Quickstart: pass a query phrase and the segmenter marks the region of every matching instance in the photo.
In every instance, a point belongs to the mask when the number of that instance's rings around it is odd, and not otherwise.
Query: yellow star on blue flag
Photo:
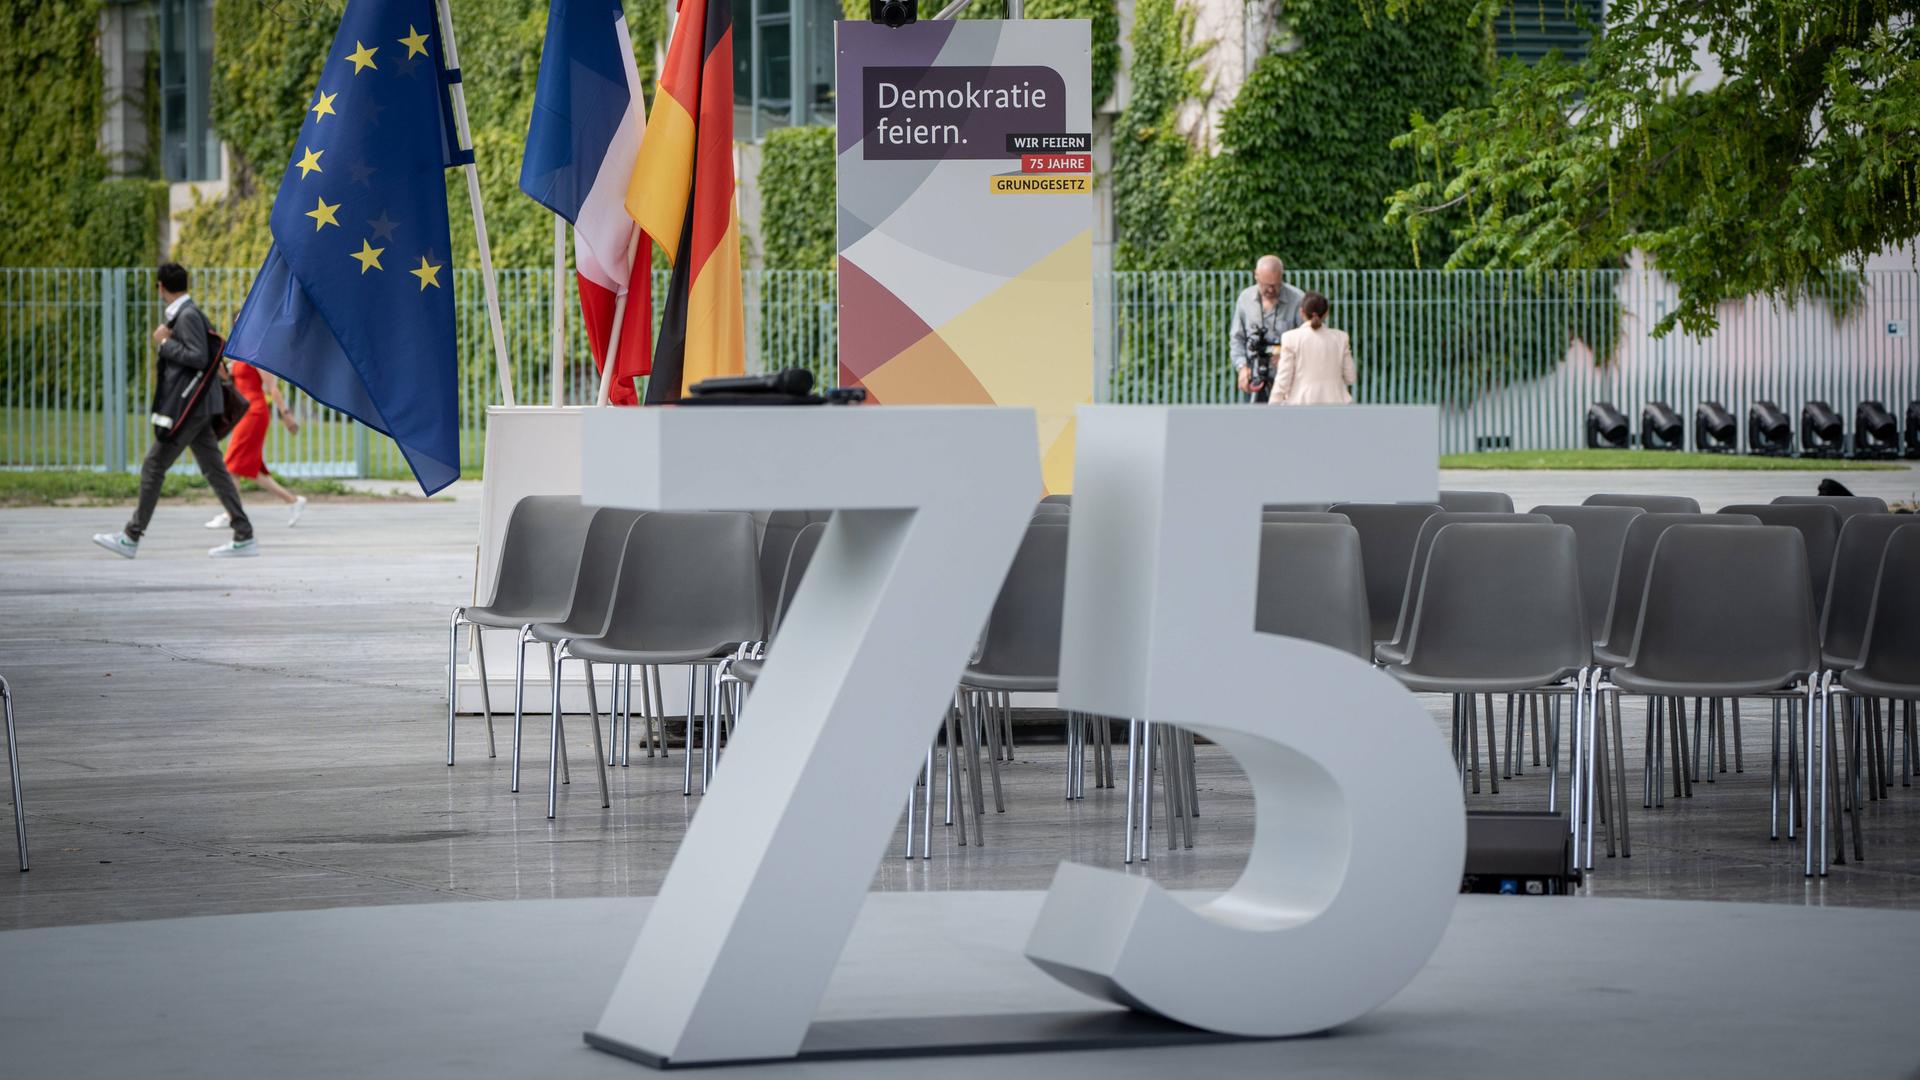
[[[270,215],[273,245],[232,328],[227,353],[297,384],[315,399],[393,438],[428,494],[458,479],[460,465],[453,274],[444,170],[472,159],[455,145],[447,87],[458,75],[445,71],[433,0],[349,0]],[[350,163],[347,169],[322,168],[321,161]]]

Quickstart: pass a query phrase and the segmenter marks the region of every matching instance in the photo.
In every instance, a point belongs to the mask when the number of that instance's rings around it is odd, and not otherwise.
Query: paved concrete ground
[[[99,509],[0,510],[0,670],[16,689],[35,870],[0,876],[0,929],[219,913],[446,900],[645,895],[655,891],[697,800],[680,795],[679,757],[617,771],[611,812],[597,807],[579,728],[576,778],[557,822],[547,822],[537,784],[517,797],[506,792],[506,758],[487,760],[478,724],[464,723],[462,765],[443,766],[445,612],[467,592],[478,514],[476,501],[316,506],[296,530],[263,515],[261,559],[210,562],[205,507],[162,507],[139,560],[124,563],[88,545],[88,534],[117,527],[123,512]],[[1910,788],[1866,810],[1868,859],[1814,883],[1801,878],[1799,847],[1766,840],[1765,725],[1753,709],[1746,728],[1749,770],[1650,813],[1633,806],[1634,858],[1608,862],[1592,879],[1593,894],[1907,907],[1920,905],[1920,800]],[[1062,801],[1063,750],[1029,738],[1007,771],[1009,811],[987,821],[986,846],[959,848],[939,829],[932,861],[882,860],[878,889],[1041,889],[1060,858],[1118,865],[1122,807],[1112,792],[1090,790],[1082,803]],[[1246,783],[1226,755],[1204,746],[1198,756],[1204,809],[1194,849],[1156,854],[1140,871],[1174,887],[1219,888],[1235,876],[1252,826]],[[1812,489],[1818,474],[1690,474],[1705,505]],[[1518,502],[1571,501],[1597,487],[1589,474],[1531,474]],[[1532,769],[1471,806],[1539,805],[1545,776]],[[1629,713],[1628,761],[1638,783],[1637,713]],[[1488,474],[1448,474],[1447,486],[1487,487]],[[1670,491],[1676,474],[1649,474]]]

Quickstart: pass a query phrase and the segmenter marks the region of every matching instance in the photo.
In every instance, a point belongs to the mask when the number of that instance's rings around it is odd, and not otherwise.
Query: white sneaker
[[[230,515],[223,511],[205,523],[204,527],[208,529],[225,529],[230,527]]]
[[[254,557],[259,556],[259,547],[256,538],[249,538],[243,541],[237,540],[209,549],[209,556],[215,558],[231,558]]]
[[[288,526],[291,527],[297,524],[308,504],[308,499],[303,496],[298,496],[289,511]]]
[[[127,559],[136,557],[138,549],[138,542],[127,537],[123,532],[109,534],[107,533],[93,534],[92,542],[106,550]]]

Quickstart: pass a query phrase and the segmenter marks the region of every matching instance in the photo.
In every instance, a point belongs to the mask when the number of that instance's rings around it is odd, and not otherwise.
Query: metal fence
[[[1806,400],[1825,400],[1850,421],[1855,402],[1877,398],[1895,410],[1920,397],[1920,357],[1913,332],[1920,319],[1920,273],[1895,269],[1838,279],[1827,294],[1789,305],[1762,299],[1724,305],[1721,330],[1704,339],[1650,333],[1677,302],[1672,284],[1644,272],[1294,271],[1289,280],[1331,297],[1331,322],[1350,331],[1360,374],[1357,396],[1365,402],[1438,404],[1443,453],[1490,448],[1550,449],[1579,446],[1587,404],[1608,399],[1632,417],[1649,400],[1665,400],[1687,415],[1700,400],[1719,400],[1740,415],[1753,400],[1772,399],[1793,415]],[[149,269],[0,269],[0,468],[135,468],[146,444],[153,357],[150,333],[162,311]],[[1095,280],[1096,372],[1093,400],[1135,403],[1224,403],[1234,399],[1225,339],[1232,301],[1249,279],[1241,272],[1102,273]],[[825,384],[836,381],[837,290],[830,272],[752,271],[744,279],[750,371],[806,366]],[[290,394],[302,431],[273,427],[265,458],[288,475],[407,475],[392,442],[296,393]],[[549,270],[500,271],[502,311],[517,397],[522,404],[551,402]],[[487,406],[501,399],[476,270],[456,271],[463,467],[479,469]],[[251,270],[196,270],[192,293],[217,327],[230,327],[252,277]],[[597,387],[569,275],[563,400],[591,401]],[[665,295],[665,274],[655,273],[656,296]]]

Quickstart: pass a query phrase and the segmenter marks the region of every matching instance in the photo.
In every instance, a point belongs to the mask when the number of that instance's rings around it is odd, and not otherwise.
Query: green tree
[[[805,126],[774,129],[765,136],[758,180],[762,196],[760,228],[765,265],[770,269],[829,270],[835,266],[836,243],[835,196],[835,130],[825,126]]]
[[[1421,156],[1423,176],[1395,193],[1388,216],[1430,259],[1443,249],[1448,267],[1562,268],[1612,265],[1637,248],[1678,287],[1679,305],[1658,328],[1711,332],[1718,303],[1760,292],[1791,299],[1819,289],[1835,271],[1920,234],[1920,4],[1895,0],[1615,0],[1583,63],[1503,64],[1491,100],[1423,114],[1399,143]],[[1429,0],[1392,0],[1390,14],[1430,18]],[[1479,0],[1470,19],[1484,22],[1498,11],[1501,0]],[[1716,83],[1702,77],[1700,56],[1723,74]]]
[[[1193,14],[1177,0],[1138,0],[1129,42],[1133,45],[1129,101],[1115,123],[1112,136],[1113,160],[1112,178],[1116,270],[1159,269],[1167,248],[1174,183],[1194,152],[1190,142],[1177,128],[1178,109],[1201,90],[1201,74],[1195,66],[1202,51],[1192,43]]]
[[[1489,87],[1492,42],[1487,24],[1469,19],[1477,0],[1434,0],[1400,20],[1371,19],[1355,0],[1292,0],[1284,6],[1274,51],[1260,58],[1220,122],[1220,153],[1194,159],[1175,181],[1171,220],[1154,256],[1159,267],[1248,268],[1261,253],[1278,252],[1292,265],[1325,269],[1404,268],[1412,259],[1400,230],[1382,221],[1385,200],[1417,179],[1417,156],[1394,142],[1414,116],[1483,104]]]

